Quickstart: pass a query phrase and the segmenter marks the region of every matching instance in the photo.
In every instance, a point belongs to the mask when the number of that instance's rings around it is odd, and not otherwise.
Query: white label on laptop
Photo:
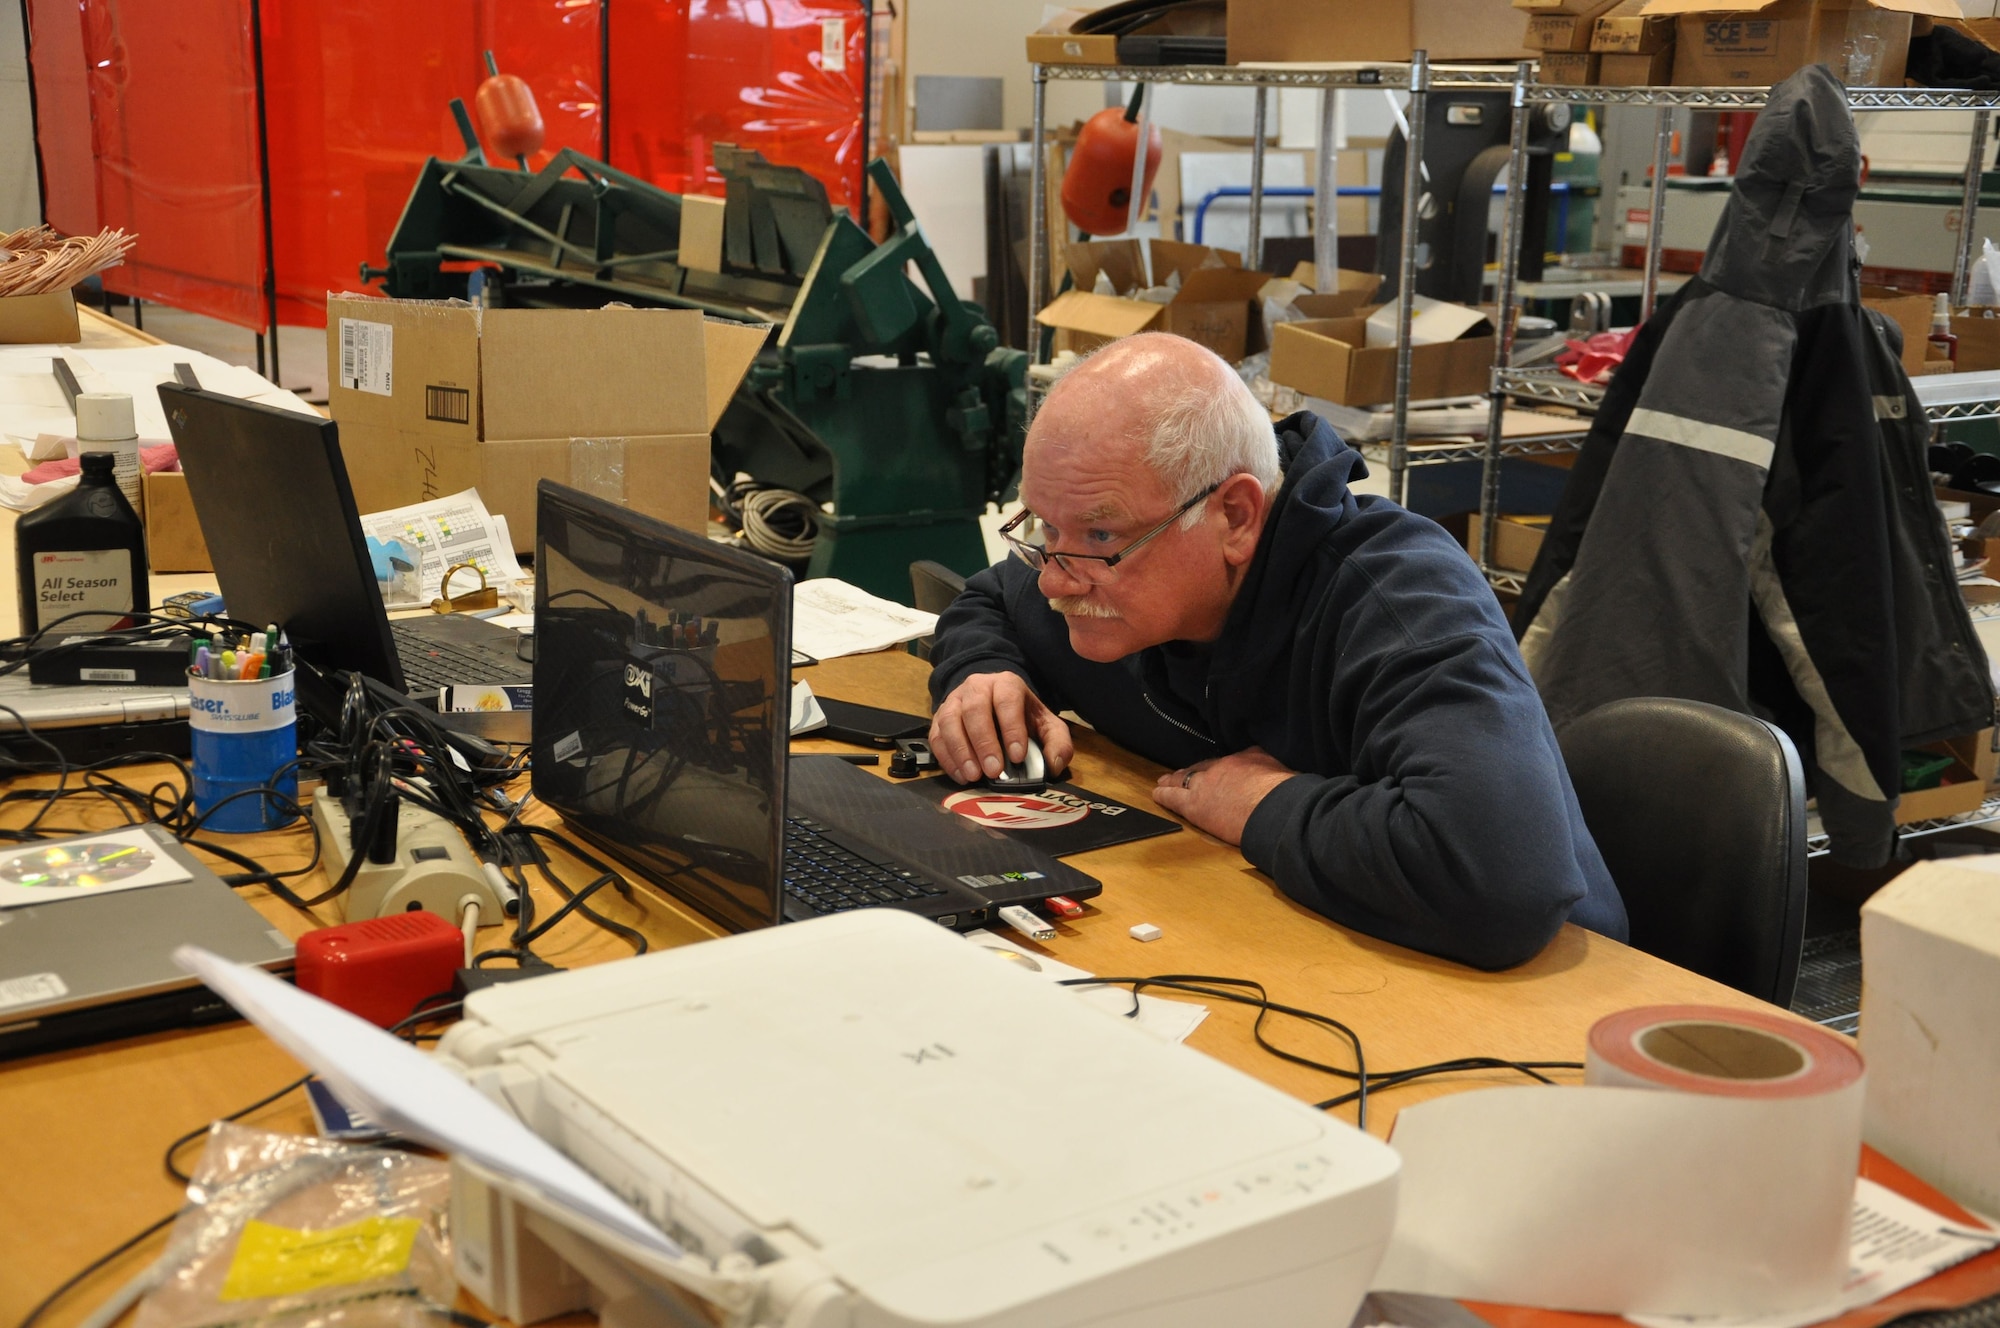
[[[68,994],[68,988],[56,973],[44,972],[7,979],[0,979],[0,1011],[55,1000]]]
[[[71,617],[62,626],[70,631],[99,631],[119,626],[129,618],[134,606],[132,555],[125,549],[46,551],[32,556],[37,618],[43,626],[85,610],[109,610],[103,617]]]
[[[552,754],[558,762],[567,762],[581,754],[583,749],[583,743],[579,732],[573,732],[554,744]]]
[[[79,669],[79,679],[84,682],[107,683],[136,682],[136,670],[113,668],[93,668],[85,667]]]
[[[393,325],[342,317],[339,321],[340,355],[339,385],[345,388],[386,396],[392,395],[393,342]]]

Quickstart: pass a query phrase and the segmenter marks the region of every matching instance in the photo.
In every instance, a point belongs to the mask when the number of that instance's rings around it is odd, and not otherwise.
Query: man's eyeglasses
[[[1052,560],[1065,574],[1095,583],[1106,582],[1119,564],[1221,488],[1218,482],[1209,486],[1183,503],[1163,520],[1140,535],[1116,553],[1105,555],[1047,551],[1044,542],[1044,526],[1032,512],[1025,509],[1005,524],[999,532],[1014,554],[1039,572]]]

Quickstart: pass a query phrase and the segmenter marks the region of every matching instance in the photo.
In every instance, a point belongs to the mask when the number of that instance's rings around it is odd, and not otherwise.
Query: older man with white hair
[[[1481,968],[1504,969],[1535,956],[1566,920],[1621,940],[1627,931],[1624,907],[1583,821],[1547,717],[1494,598],[1464,553],[1436,523],[1348,485],[1366,473],[1361,457],[1318,417],[1300,412],[1275,427],[1228,364],[1194,343],[1164,333],[1118,341],[1061,378],[1036,416],[1024,452],[1021,513],[1004,531],[1016,556],[975,576],[940,621],[933,656],[931,742],[943,769],[960,783],[994,775],[1034,737],[1054,772],[1074,755],[1065,710],[1128,749],[1170,768],[1153,793],[1159,804],[1231,844],[1293,899],[1354,930]]]

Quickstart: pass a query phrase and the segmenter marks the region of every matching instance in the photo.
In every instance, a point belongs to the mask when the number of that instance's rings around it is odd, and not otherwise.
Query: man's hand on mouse
[[[1035,696],[1021,677],[1009,671],[971,675],[947,696],[934,713],[928,741],[942,771],[961,784],[1001,775],[1008,760],[1019,762],[1025,755],[1027,739],[1034,738],[1041,746],[1048,774],[1053,777],[1066,770],[1075,752],[1068,725]]]
[[[1265,796],[1298,773],[1256,747],[1223,757],[1204,761],[1160,776],[1152,795],[1160,805],[1228,844],[1240,845],[1246,821]]]

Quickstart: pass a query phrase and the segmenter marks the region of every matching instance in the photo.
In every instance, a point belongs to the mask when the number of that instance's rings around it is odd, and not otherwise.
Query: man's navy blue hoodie
[[[1013,558],[976,575],[939,622],[930,688],[936,702],[972,673],[1015,671],[1051,709],[1073,711],[1118,745],[1171,768],[1257,746],[1300,774],[1269,793],[1248,819],[1242,853],[1293,899],[1354,930],[1483,969],[1505,969],[1535,956],[1567,920],[1620,940],[1627,934],[1625,908],[1584,823],[1544,709],[1495,600],[1472,563],[1441,527],[1382,498],[1352,494],[1348,482],[1366,474],[1362,458],[1319,418],[1302,412],[1277,425],[1285,478],[1221,634],[1214,643],[1168,643],[1105,665],[1080,659],[1025,563]]]

